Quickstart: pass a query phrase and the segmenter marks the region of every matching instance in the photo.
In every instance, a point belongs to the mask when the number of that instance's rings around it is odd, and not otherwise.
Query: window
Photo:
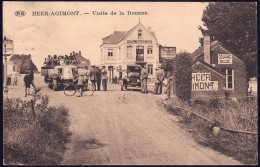
[[[133,57],[132,56],[132,46],[127,46],[127,58]]]
[[[234,71],[231,69],[226,69],[226,89],[230,89],[233,90],[234,88]]]
[[[58,73],[61,74],[62,74],[62,70],[63,72],[62,68],[58,68]]]
[[[150,46],[147,47],[147,52],[148,56],[151,56],[152,54],[152,47]]]
[[[108,49],[108,56],[111,57],[113,56],[113,49]]]
[[[153,66],[154,65],[150,64],[148,66],[148,73],[152,75],[153,73]]]
[[[138,31],[138,39],[142,39],[142,30],[140,28]]]

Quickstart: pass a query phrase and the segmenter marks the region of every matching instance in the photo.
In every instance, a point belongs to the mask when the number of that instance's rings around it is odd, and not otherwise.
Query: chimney
[[[79,51],[79,55],[81,56],[81,51]]]
[[[211,64],[210,61],[210,36],[205,36],[204,39],[203,43],[204,55],[204,62],[209,63],[207,64]]]
[[[148,27],[148,31],[151,32],[151,27]]]
[[[72,56],[72,53],[70,53],[70,56]]]
[[[75,55],[75,51],[73,51],[73,55]]]

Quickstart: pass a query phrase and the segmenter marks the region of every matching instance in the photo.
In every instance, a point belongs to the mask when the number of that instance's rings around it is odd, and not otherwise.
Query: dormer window
[[[138,39],[142,39],[142,30],[140,28],[138,31]]]

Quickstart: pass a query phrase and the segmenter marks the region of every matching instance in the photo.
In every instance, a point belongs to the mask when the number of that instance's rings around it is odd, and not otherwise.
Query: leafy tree
[[[175,73],[176,94],[177,98],[182,100],[190,102],[191,89],[192,71],[191,67],[192,65],[190,57],[188,52],[182,52],[180,53],[179,53],[176,59],[176,65],[177,69]]]
[[[201,26],[199,26],[203,36],[208,35],[210,36],[212,40],[217,40],[221,42],[228,50],[240,58],[246,64],[247,77],[257,77],[257,2],[210,2],[209,4],[203,12],[202,21],[204,22],[203,25],[207,28],[205,29]]]

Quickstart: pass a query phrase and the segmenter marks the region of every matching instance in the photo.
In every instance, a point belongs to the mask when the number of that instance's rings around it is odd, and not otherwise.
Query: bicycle
[[[64,94],[67,96],[73,96],[77,91],[81,91],[77,88],[77,85],[72,83],[68,84],[67,86],[65,86],[64,90]],[[90,84],[83,84],[82,89],[80,96],[84,95],[83,94],[87,96],[92,96],[94,93],[94,87]]]

